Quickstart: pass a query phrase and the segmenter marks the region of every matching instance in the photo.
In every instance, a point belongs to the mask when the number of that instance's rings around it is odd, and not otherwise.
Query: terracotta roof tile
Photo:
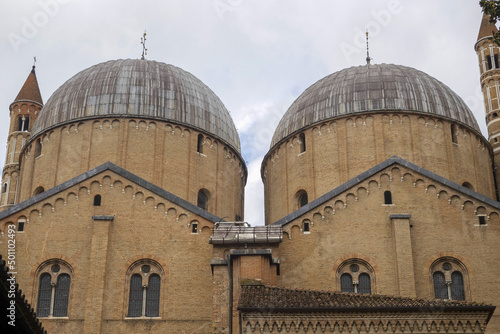
[[[14,102],[19,101],[27,100],[36,102],[43,105],[43,102],[38,84],[34,66],[33,68],[21,89],[14,101]]]
[[[293,289],[284,289],[275,287],[257,286],[242,286],[242,292],[238,309],[258,309],[262,310],[279,309],[293,309],[300,308],[306,311],[309,309],[337,309],[374,308],[381,309],[385,308],[389,309],[400,308],[404,311],[404,309],[425,308],[431,308],[462,307],[466,308],[475,307],[492,307],[485,304],[466,301],[435,300],[427,299],[378,295],[371,295],[307,290]]]
[[[483,16],[477,40],[479,41],[483,38],[488,37],[493,35],[493,33],[498,31],[497,27],[494,24],[489,21],[490,20],[490,16],[485,14],[483,14]]]

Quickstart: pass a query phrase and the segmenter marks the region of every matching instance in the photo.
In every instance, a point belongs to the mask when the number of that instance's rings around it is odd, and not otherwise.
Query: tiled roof
[[[389,310],[400,309],[401,311],[419,309],[439,309],[454,308],[490,310],[494,311],[495,307],[481,303],[465,301],[432,300],[428,299],[360,294],[320,291],[293,289],[286,289],[274,287],[268,287],[260,285],[253,285],[251,286],[242,286],[242,292],[238,307],[241,310],[254,310],[258,309],[269,312],[275,311],[276,312],[289,310],[298,311],[300,309],[304,311],[313,310],[336,310],[355,311],[361,309],[366,309]]]
[[[473,114],[463,100],[446,85],[424,72],[405,66],[390,64],[371,64],[344,69],[327,76],[307,88],[293,103],[282,118],[272,138],[271,147],[275,146],[282,140],[306,127],[331,119],[351,114],[367,112],[388,112],[399,111],[438,115],[463,123],[479,132],[479,127]]]
[[[13,102],[20,101],[33,101],[43,105],[43,102],[38,84],[34,66],[33,68],[17,96]]]
[[[477,40],[479,41],[480,40],[486,37],[494,36],[493,35],[493,33],[498,31],[497,27],[492,23],[489,21],[491,16],[484,14],[483,15],[478,36]]]
[[[230,114],[216,94],[200,80],[190,73],[172,65],[150,60],[126,59],[108,61],[95,65],[76,74],[55,91],[47,102],[33,126],[32,137],[52,127],[73,121],[103,117],[133,117],[155,119],[190,126],[212,134],[227,143],[240,154],[240,143],[238,134]]]

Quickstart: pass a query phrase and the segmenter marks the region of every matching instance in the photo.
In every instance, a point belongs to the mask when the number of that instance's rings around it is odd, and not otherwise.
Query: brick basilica
[[[189,72],[172,65],[145,59],[112,60],[87,68],[70,78],[43,104],[34,67],[10,108],[10,121],[0,200],[0,254],[7,258],[9,230],[16,228],[16,281],[48,333],[496,333],[500,333],[500,313],[494,309],[500,302],[500,204],[498,197],[500,177],[500,80],[499,49],[489,38],[496,27],[483,17],[476,44],[489,138],[482,137],[477,121],[462,99],[443,83],[423,72],[400,65],[367,63],[330,74],[306,89],[287,110],[276,129],[261,169],[265,200],[265,226],[253,226],[244,222],[244,189],[248,175],[236,129],[228,111],[214,92]]]

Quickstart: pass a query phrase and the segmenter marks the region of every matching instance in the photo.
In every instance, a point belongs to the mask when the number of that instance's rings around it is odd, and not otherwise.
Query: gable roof
[[[42,201],[58,193],[68,189],[75,185],[106,171],[111,171],[130,181],[179,206],[214,223],[220,222],[224,220],[208,212],[185,200],[165,190],[116,165],[109,161],[55,187],[48,190],[20,203],[0,212],[0,219],[5,218],[26,208]]]
[[[482,303],[467,301],[416,298],[393,296],[346,293],[341,292],[289,289],[259,285],[243,285],[238,307],[239,310],[249,312],[255,311],[260,312],[306,312],[334,312],[365,311],[392,312],[396,311],[405,312],[417,312],[438,310],[461,311],[485,311],[492,315],[496,307]]]
[[[443,177],[397,156],[392,156],[392,157],[373,167],[325,194],[286,216],[271,224],[274,225],[285,225],[313,209],[321,205],[345,191],[364,181],[379,172],[393,165],[398,164],[416,172],[426,177],[460,192],[500,210],[500,202],[499,202],[453,182]]]

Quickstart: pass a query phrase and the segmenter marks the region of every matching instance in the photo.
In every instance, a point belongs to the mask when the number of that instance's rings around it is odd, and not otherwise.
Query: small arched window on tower
[[[2,193],[3,193],[7,192],[8,184],[9,183],[4,183],[2,189]]]
[[[200,134],[198,135],[197,144],[197,152],[201,154],[203,154],[203,146],[204,138],[202,134]]]
[[[44,192],[45,191],[43,187],[41,186],[37,187],[34,191],[33,196],[35,196]]]
[[[465,182],[461,185],[464,187],[469,189],[474,190],[474,189],[471,183],[467,182]]]
[[[306,143],[305,134],[303,133],[302,132],[299,136],[300,153],[302,153],[306,151]]]
[[[209,198],[208,191],[204,189],[200,189],[198,193],[197,206],[202,209],[205,210],[209,209],[208,208],[208,202]]]
[[[491,70],[492,68],[492,60],[490,55],[487,55],[486,58],[487,62],[488,70]]]
[[[456,144],[458,143],[457,136],[457,129],[455,124],[452,124],[451,127],[451,131],[452,143]]]
[[[494,56],[494,64],[496,69],[500,68],[499,67],[499,57],[496,53]]]
[[[41,157],[42,151],[42,146],[41,139],[37,139],[36,143],[35,144],[35,158],[39,157],[40,155]]]
[[[95,195],[94,197],[94,201],[93,205],[96,206],[101,206],[101,202],[102,198],[101,195]]]
[[[388,205],[393,204],[392,199],[392,195],[391,191],[385,191],[384,194],[384,204]]]
[[[29,131],[29,123],[30,121],[29,116],[19,116],[18,118],[18,122],[17,131]]]

